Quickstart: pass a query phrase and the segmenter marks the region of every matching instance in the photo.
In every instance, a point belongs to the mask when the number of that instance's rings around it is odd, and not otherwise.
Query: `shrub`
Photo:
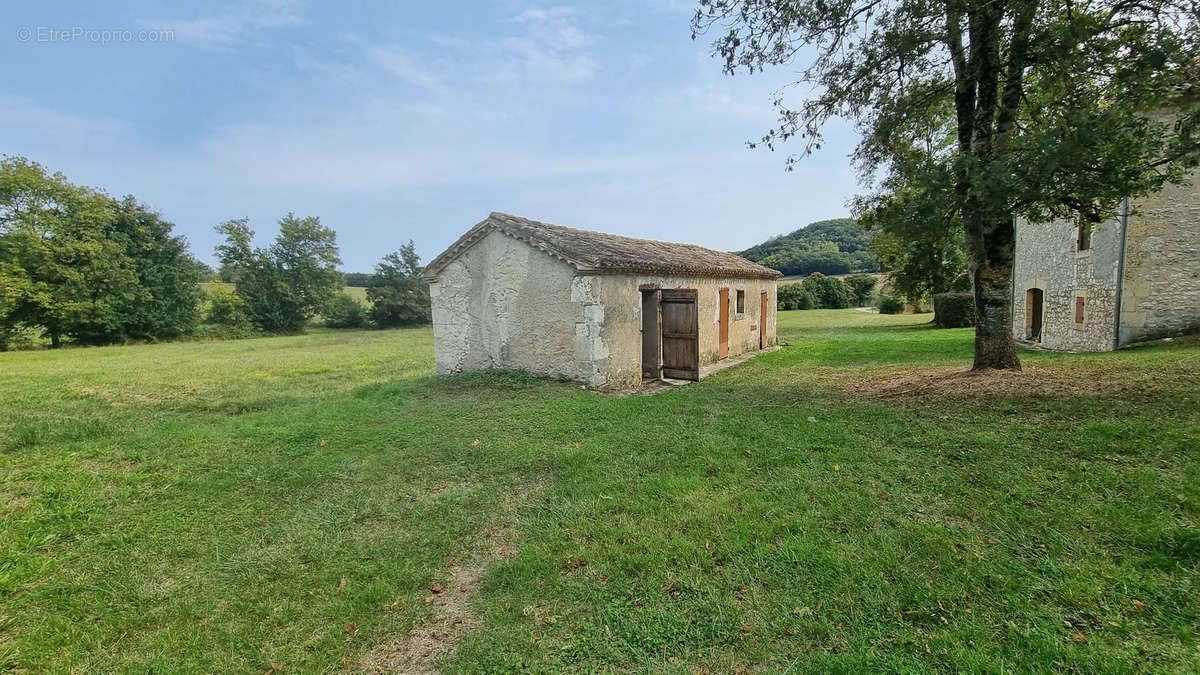
[[[823,309],[842,309],[851,307],[853,300],[853,291],[849,285],[840,279],[823,275],[819,273],[814,273],[803,280],[802,287],[811,294],[815,302],[815,307]]]
[[[880,296],[878,303],[878,309],[881,314],[900,314],[905,311],[906,303],[902,298],[889,294],[885,294]]]
[[[341,294],[332,300],[323,313],[324,317],[323,325],[330,328],[363,328],[367,322],[367,309],[361,302],[345,294]]]
[[[942,293],[933,295],[934,313],[934,323],[941,328],[969,327],[975,324],[975,301],[973,293]]]
[[[845,282],[849,284],[852,289],[856,306],[867,306],[871,304],[871,300],[877,283],[876,277],[868,274],[855,274],[845,278]]]
[[[44,330],[38,326],[27,326],[19,324],[6,324],[0,321],[0,352],[5,351],[30,350],[40,347],[44,341]]]
[[[811,294],[800,284],[787,284],[785,285],[780,285],[777,290],[777,306],[780,311],[813,309],[816,303]]]
[[[191,337],[198,340],[214,340],[243,339],[263,336],[263,333],[250,323],[235,325],[227,325],[211,323],[201,323],[195,330]]]
[[[206,290],[206,300],[207,308],[204,315],[204,323],[227,327],[247,327],[253,325],[246,309],[245,303],[232,285],[223,283],[211,283]]]

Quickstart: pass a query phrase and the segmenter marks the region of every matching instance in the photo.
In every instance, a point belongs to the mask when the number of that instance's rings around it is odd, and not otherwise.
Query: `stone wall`
[[[492,231],[461,254],[442,271],[437,281],[430,284],[437,369],[440,374],[492,368],[523,369],[538,375],[577,377],[577,339],[572,327],[585,320],[585,307],[572,299],[572,285],[576,272],[569,264],[497,231]]]
[[[1074,221],[1057,221],[1049,223],[1017,222],[1017,232],[1012,305],[1013,335],[1018,340],[1029,341],[1028,328],[1031,322],[1030,307],[1025,306],[1030,289],[1043,290],[1043,314],[1040,347],[1068,351],[1104,351],[1113,349],[1114,321],[1121,229],[1119,219],[1111,219],[1093,227],[1090,249],[1079,251],[1077,245],[1078,230]],[[1083,322],[1077,322],[1076,308],[1079,297],[1083,302]]]
[[[776,281],[760,279],[729,279],[640,275],[633,276],[600,275],[589,277],[588,285],[597,303],[603,305],[605,314],[601,337],[608,350],[603,361],[597,363],[597,371],[605,386],[621,389],[641,382],[641,286],[656,286],[663,289],[697,289],[697,308],[699,319],[699,357],[701,367],[719,361],[719,294],[721,288],[729,288],[729,357],[759,349],[759,330],[767,330],[767,346],[777,345],[776,324]],[[761,308],[760,294],[767,291],[768,312],[765,323],[760,316]],[[736,290],[745,292],[744,313],[736,313]]]
[[[1157,194],[1133,202],[1126,235],[1126,254],[1122,288],[1120,340],[1122,344],[1200,330],[1200,176],[1193,175],[1188,185],[1169,185]]]

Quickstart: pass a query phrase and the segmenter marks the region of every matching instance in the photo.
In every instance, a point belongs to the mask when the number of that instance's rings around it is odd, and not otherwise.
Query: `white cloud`
[[[212,47],[230,47],[249,42],[259,42],[263,32],[307,24],[302,0],[256,0],[251,2],[230,7],[215,16],[192,18],[173,18],[144,20],[140,22],[145,28],[172,31],[176,41]]]
[[[521,29],[515,34],[477,42],[456,42],[452,40],[441,40],[443,45],[475,50],[483,56],[482,78],[510,87],[537,88],[548,86],[577,85],[592,80],[598,69],[597,62],[587,50],[597,44],[597,38],[580,28],[581,17],[574,9],[565,7],[525,9],[509,21]]]
[[[573,8],[556,7],[547,9],[527,9],[517,15],[513,21],[527,28],[530,37],[556,50],[576,49],[585,47],[592,43],[593,38],[580,30],[576,24],[578,16]]]
[[[430,89],[435,89],[441,84],[438,76],[429,68],[421,63],[411,52],[399,48],[378,46],[373,46],[366,49],[366,57],[368,61],[384,70],[400,77],[404,80],[412,84]]]

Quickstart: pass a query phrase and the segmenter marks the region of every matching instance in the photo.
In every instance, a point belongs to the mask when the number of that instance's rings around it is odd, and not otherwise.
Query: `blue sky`
[[[0,43],[6,86],[0,93],[0,152],[25,156],[113,195],[133,194],[172,220],[201,259],[211,260],[217,222],[247,216],[263,241],[274,233],[276,220],[287,211],[316,216],[337,231],[346,270],[369,271],[380,256],[412,238],[426,261],[493,210],[589,229],[736,250],[818,219],[843,216],[855,185],[847,155],[856,137],[844,126],[830,128],[825,148],[786,173],[784,153],[744,147],[772,124],[771,93],[794,77],[795,68],[727,78],[709,55],[708,40],[690,40],[691,2],[666,0],[590,3],[347,2],[322,4],[297,0],[248,0],[244,2],[15,2],[4,11]],[[131,30],[134,40],[102,43],[95,36],[70,36],[76,30]],[[142,30],[173,30],[173,40],[137,40]],[[67,30],[67,39],[51,40],[50,29]]]

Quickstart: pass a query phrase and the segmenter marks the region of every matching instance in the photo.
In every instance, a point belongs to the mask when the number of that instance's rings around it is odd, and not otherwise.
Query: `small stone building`
[[[493,212],[429,264],[423,276],[430,283],[437,368],[440,374],[483,369],[521,369],[537,375],[568,378],[598,388],[631,388],[646,379],[668,378],[699,379],[702,367],[730,357],[776,345],[776,283],[779,273],[738,256],[693,245],[643,240],[553,225]]]
[[[1200,330],[1200,176],[1193,175],[1188,184],[1170,185],[1154,195],[1124,202],[1118,216],[1091,228],[1073,222],[1031,223],[1017,221],[1012,307],[1013,335],[1018,341],[1064,351],[1108,351],[1136,342]]]

